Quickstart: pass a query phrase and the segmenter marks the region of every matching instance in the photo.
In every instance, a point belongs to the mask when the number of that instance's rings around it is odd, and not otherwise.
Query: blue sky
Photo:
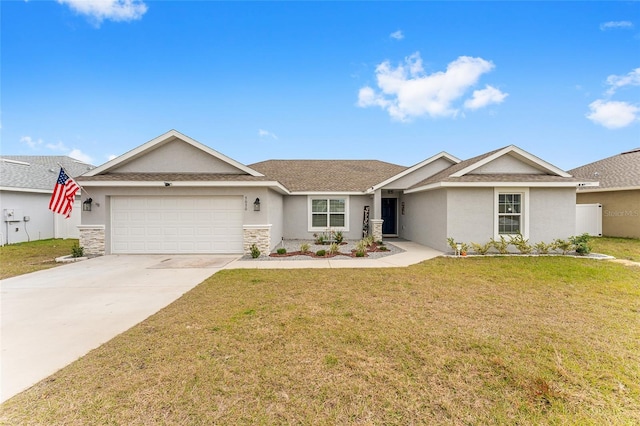
[[[248,2],[107,0],[98,3],[84,0],[32,1],[1,1],[1,152],[5,155],[70,155],[98,165],[173,128],[245,164],[270,159],[378,159],[409,166],[443,150],[465,159],[512,143],[566,170],[640,146],[640,2]]]

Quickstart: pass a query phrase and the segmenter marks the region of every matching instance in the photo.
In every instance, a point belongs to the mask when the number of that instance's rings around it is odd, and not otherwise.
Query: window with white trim
[[[323,231],[329,228],[334,228],[340,230],[348,230],[348,197],[319,197],[315,196],[309,198],[309,230],[314,231],[320,230]]]
[[[498,234],[522,234],[523,232],[522,224],[523,202],[523,194],[519,193],[498,193]]]

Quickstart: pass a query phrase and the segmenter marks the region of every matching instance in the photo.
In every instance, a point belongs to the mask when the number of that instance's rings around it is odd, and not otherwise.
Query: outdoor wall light
[[[171,186],[172,184],[169,182],[164,182],[164,186],[167,187]]]
[[[92,198],[87,198],[82,204],[82,211],[91,211],[92,209]]]
[[[254,208],[254,211],[260,211],[260,201],[257,197],[253,204]]]
[[[456,255],[460,255],[462,247],[462,244],[460,243],[456,243],[456,248],[457,252]]]

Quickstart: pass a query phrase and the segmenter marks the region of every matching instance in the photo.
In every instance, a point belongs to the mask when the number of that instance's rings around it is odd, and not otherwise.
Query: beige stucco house
[[[253,243],[267,254],[283,239],[313,239],[313,234],[329,229],[342,231],[346,239],[360,239],[365,232],[377,238],[400,237],[442,250],[447,248],[447,236],[459,241],[487,242],[490,238],[521,233],[533,243],[571,236],[575,228],[576,187],[583,182],[543,160],[512,145],[463,161],[443,151],[408,168],[377,160],[270,160],[249,165],[242,164],[176,131],[172,130],[90,171],[77,179],[91,194],[94,206],[90,212],[82,212],[81,244],[89,254],[146,253],[246,253]]]
[[[602,205],[602,231],[604,236],[640,238],[640,148],[638,148],[573,169],[569,173],[582,179],[599,181],[599,186],[595,187],[585,186],[578,187],[577,194],[577,204],[593,204],[598,203]]]

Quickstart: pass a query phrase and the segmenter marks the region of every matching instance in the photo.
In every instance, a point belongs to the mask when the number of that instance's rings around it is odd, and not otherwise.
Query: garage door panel
[[[112,214],[111,233],[112,237],[111,248],[114,253],[242,253],[242,227],[243,206],[242,197],[211,196],[209,197],[112,197],[111,204]]]

